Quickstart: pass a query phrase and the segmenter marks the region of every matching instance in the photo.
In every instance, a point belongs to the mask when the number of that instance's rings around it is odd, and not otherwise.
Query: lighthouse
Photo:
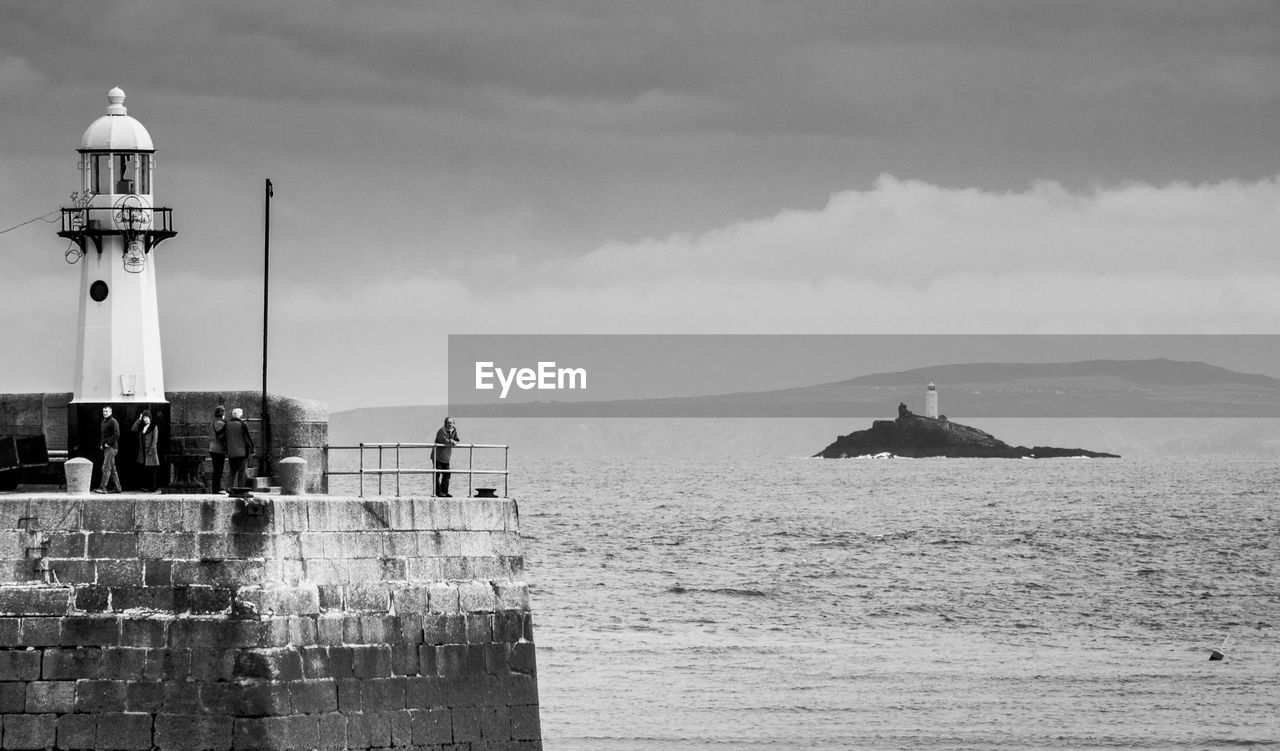
[[[138,120],[128,115],[123,90],[115,88],[108,92],[107,112],[92,122],[84,132],[78,151],[79,189],[72,194],[72,206],[63,208],[60,236],[71,241],[66,251],[67,261],[80,266],[76,366],[69,415],[69,448],[73,455],[88,455],[97,442],[98,412],[103,406],[112,406],[126,436],[137,413],[149,408],[159,425],[166,409],[156,288],[156,247],[172,236],[171,209],[154,205],[155,148],[149,132]]]
[[[930,382],[927,387],[925,398],[925,416],[931,418],[937,419],[939,416],[938,399],[938,395],[935,384]]]

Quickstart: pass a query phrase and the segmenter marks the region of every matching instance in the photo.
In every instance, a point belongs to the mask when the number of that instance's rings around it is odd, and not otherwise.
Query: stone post
[[[304,459],[296,457],[288,457],[276,462],[276,472],[281,484],[281,495],[302,495],[305,489],[306,468],[307,464]]]
[[[75,457],[67,460],[64,464],[64,468],[66,479],[67,492],[72,495],[89,495],[93,469],[93,463],[88,459],[81,457]]]

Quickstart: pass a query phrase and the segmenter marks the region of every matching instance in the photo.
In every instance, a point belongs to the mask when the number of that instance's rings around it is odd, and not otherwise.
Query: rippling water
[[[535,614],[545,747],[550,751],[645,749],[1027,749],[1280,747],[1280,587],[1276,580],[1279,465],[1264,460],[827,460],[769,458],[749,460],[561,460],[513,466],[512,495],[519,500]],[[1223,648],[1225,661],[1208,661],[1214,648]]]

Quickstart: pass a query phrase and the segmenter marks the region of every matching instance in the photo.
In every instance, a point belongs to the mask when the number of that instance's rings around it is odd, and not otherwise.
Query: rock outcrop
[[[1056,458],[1067,457],[1118,458],[1117,455],[1074,448],[1012,446],[979,429],[949,421],[944,417],[932,418],[915,415],[900,403],[896,420],[876,420],[869,429],[841,436],[815,456],[826,458],[841,458],[885,454],[906,457],[994,458]]]

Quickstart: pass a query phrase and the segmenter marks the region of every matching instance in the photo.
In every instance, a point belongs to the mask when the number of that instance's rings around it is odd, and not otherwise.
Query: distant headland
[[[949,421],[945,416],[929,417],[916,415],[900,402],[896,420],[875,420],[870,428],[840,437],[814,456],[825,458],[843,458],[887,454],[900,457],[997,458],[1064,458],[1068,457],[1119,458],[1118,455],[1075,448],[1012,446],[979,429]]]

